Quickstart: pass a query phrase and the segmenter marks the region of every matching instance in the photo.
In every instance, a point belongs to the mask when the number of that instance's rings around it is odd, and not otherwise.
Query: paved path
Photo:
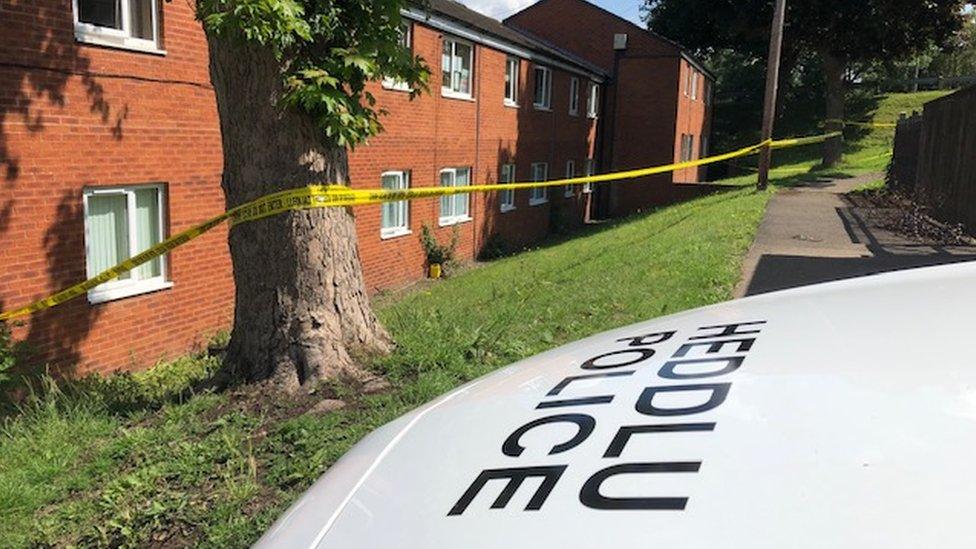
[[[812,180],[801,187],[780,190],[771,198],[755,240],[744,261],[742,278],[736,288],[735,297],[758,294],[776,290],[894,270],[976,259],[976,246],[943,246],[912,240],[881,229],[871,223],[870,211],[856,207],[842,195],[858,186],[879,179],[883,174],[869,174],[854,178],[833,180],[823,179]]]

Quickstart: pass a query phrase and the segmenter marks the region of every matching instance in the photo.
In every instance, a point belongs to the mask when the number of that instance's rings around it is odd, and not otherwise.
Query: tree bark
[[[830,132],[843,130],[844,126],[842,122],[845,116],[844,63],[841,59],[829,52],[822,53],[826,83],[826,129]],[[843,150],[843,137],[837,137],[826,141],[823,150],[822,166],[830,168],[834,167],[841,161]]]
[[[391,340],[372,312],[362,276],[353,215],[349,208],[329,208],[285,213],[232,227],[229,242],[236,290],[234,324],[226,359],[236,378],[244,381],[271,380],[289,391],[330,379],[343,378],[366,383],[372,376],[356,364],[355,355],[389,352]],[[326,145],[310,117],[277,104],[283,90],[279,63],[266,49],[208,35],[211,77],[215,90],[221,126],[224,162],[222,184],[228,209],[270,193],[315,184],[348,182],[348,165],[346,148]]]

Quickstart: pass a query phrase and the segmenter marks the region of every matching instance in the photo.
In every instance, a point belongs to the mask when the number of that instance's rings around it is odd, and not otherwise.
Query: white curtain
[[[127,197],[123,194],[91,195],[88,200],[88,216],[89,244],[88,257],[90,274],[95,275],[116,264],[129,256],[128,243]],[[130,279],[131,272],[120,275],[120,279]]]
[[[452,217],[457,214],[454,210],[453,196],[449,195],[444,195],[440,197],[440,203],[441,217]],[[440,185],[444,187],[450,187],[454,185],[454,172],[450,170],[447,170],[440,173]]]
[[[135,225],[136,247],[132,255],[140,253],[161,241],[161,228],[159,222],[159,197],[156,189],[140,189],[135,192]],[[161,263],[158,257],[134,269],[138,279],[144,279],[156,277],[161,275]]]
[[[469,195],[466,193],[454,195],[453,197],[455,201],[454,214],[458,216],[465,216],[469,215],[468,205],[469,203]],[[470,185],[470,169],[459,169],[456,173],[455,186],[460,187]]]

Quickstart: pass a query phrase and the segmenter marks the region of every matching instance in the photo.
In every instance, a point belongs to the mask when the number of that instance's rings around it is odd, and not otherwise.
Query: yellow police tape
[[[492,192],[619,181],[701,166],[754,154],[768,144],[773,150],[822,142],[842,135],[839,131],[810,137],[766,141],[725,154],[667,165],[596,175],[539,182],[512,183],[455,187],[424,187],[404,190],[354,189],[340,185],[316,185],[273,193],[236,207],[179,233],[148,249],[86,280],[29,305],[0,314],[0,322],[52,307],[80,296],[100,285],[117,277],[198,237],[227,220],[233,225],[260,219],[288,211],[328,207],[356,206],[478,192]]]
[[[898,125],[895,123],[860,122],[835,119],[829,119],[824,122],[829,123],[837,123],[842,124],[845,126],[861,127],[876,128],[894,128]]]

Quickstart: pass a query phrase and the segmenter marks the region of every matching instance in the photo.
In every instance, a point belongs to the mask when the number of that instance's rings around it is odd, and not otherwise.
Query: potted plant
[[[445,268],[454,261],[455,250],[459,241],[459,233],[456,226],[454,229],[452,238],[450,243],[445,245],[438,242],[428,224],[423,224],[420,237],[426,255],[428,268],[428,276],[433,279],[441,278],[445,273]]]

